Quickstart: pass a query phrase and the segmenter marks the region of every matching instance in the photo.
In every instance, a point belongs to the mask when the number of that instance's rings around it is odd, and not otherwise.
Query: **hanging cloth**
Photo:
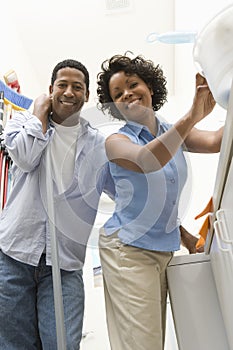
[[[197,249],[203,247],[205,244],[208,232],[210,228],[211,224],[210,218],[211,218],[213,211],[213,201],[212,197],[211,197],[208,203],[201,213],[200,213],[194,218],[197,219],[203,217],[205,214],[206,216],[206,217],[200,229],[199,233],[200,237],[197,242],[196,245],[196,247]]]

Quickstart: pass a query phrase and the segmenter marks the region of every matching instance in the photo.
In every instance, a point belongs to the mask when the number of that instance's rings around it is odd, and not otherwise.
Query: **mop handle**
[[[0,136],[3,132],[3,127],[4,111],[4,92],[2,91],[0,91]]]
[[[49,155],[49,147],[47,147],[45,155],[46,159],[46,179],[47,201],[47,206],[49,222],[50,237],[51,243],[51,252],[52,266],[53,288],[54,294],[55,316],[56,322],[57,344],[57,350],[66,350],[66,337],[64,321],[64,315],[63,302],[62,291],[60,270],[59,263],[58,249],[56,236],[55,223],[55,217],[53,195],[53,189],[52,172],[51,163]]]

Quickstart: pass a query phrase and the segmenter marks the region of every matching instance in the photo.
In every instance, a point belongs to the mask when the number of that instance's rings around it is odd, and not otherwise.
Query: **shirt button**
[[[175,183],[175,179],[173,178],[171,179],[170,180],[171,183]]]
[[[174,206],[176,203],[175,199],[172,203]]]

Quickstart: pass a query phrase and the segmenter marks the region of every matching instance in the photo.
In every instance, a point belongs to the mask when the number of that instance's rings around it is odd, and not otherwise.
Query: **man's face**
[[[80,70],[73,68],[68,67],[60,69],[57,73],[57,76],[53,86],[50,86],[50,93],[52,96],[52,119],[56,122],[60,124],[64,123],[69,125],[69,120],[71,121],[78,120],[80,112],[85,102],[87,102],[89,97],[89,91],[87,91],[84,74]]]

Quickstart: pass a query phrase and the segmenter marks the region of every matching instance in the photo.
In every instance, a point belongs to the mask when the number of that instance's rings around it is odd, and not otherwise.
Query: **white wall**
[[[5,14],[4,23],[1,23],[3,33],[8,32],[3,37],[2,47],[7,46],[6,55],[1,55],[0,73],[11,67],[17,69],[24,92],[34,98],[48,88],[52,69],[58,61],[68,57],[77,59],[83,62],[90,71],[91,79],[91,96],[90,103],[94,103],[96,75],[100,69],[101,62],[112,55],[118,53],[123,53],[127,50],[146,55],[161,63],[168,74],[172,76],[173,62],[173,47],[164,46],[157,51],[154,47],[147,44],[146,39],[147,34],[155,30],[162,32],[168,30],[172,30],[174,21],[173,0],[167,0],[159,1],[157,6],[155,1],[147,0],[142,1],[131,0],[131,8],[109,14],[106,10],[105,0],[69,0],[65,2],[60,0],[42,0],[38,2],[27,0],[11,0],[4,3],[1,12]]]

